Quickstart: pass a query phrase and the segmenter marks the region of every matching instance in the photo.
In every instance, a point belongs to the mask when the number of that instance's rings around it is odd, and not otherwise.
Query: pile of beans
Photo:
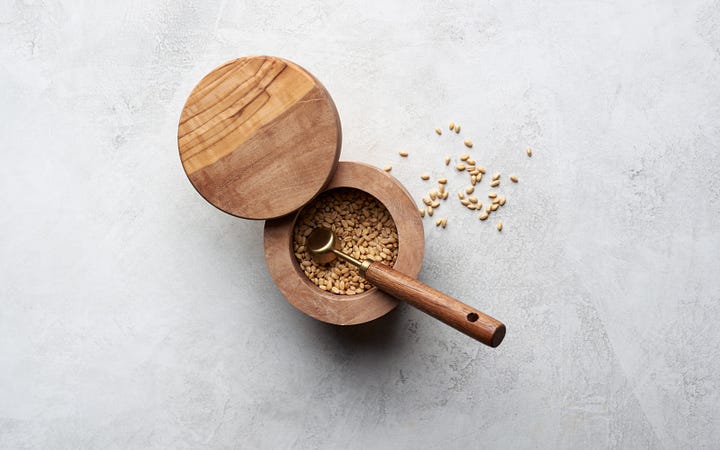
[[[302,210],[296,222],[293,233],[293,248],[295,256],[302,270],[309,279],[322,290],[338,294],[351,295],[361,293],[372,287],[360,274],[358,268],[344,261],[337,259],[327,264],[319,264],[313,261],[310,253],[305,246],[305,240],[314,228],[322,227],[332,229],[340,246],[339,250],[362,261],[366,260],[379,261],[390,266],[394,266],[398,253],[398,237],[396,225],[384,205],[372,196],[359,190],[347,188],[332,189],[320,195]]]

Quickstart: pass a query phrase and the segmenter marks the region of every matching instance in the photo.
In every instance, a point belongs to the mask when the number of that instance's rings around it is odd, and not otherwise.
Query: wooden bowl
[[[264,232],[264,247],[267,266],[277,286],[291,304],[301,311],[321,321],[341,325],[350,325],[368,322],[384,315],[397,306],[398,301],[375,288],[353,295],[338,295],[320,289],[308,279],[299,266],[292,249],[293,229],[301,210],[279,219],[266,221]],[[394,220],[398,233],[398,254],[394,269],[415,278],[421,269],[424,250],[423,224],[414,201],[408,191],[391,175],[373,166],[362,163],[340,161],[333,177],[322,192],[341,187],[358,189],[374,197],[384,205]]]

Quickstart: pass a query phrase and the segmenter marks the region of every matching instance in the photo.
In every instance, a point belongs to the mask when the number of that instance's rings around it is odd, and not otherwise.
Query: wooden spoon
[[[336,256],[358,267],[362,275],[375,287],[413,306],[452,327],[489,346],[496,347],[502,342],[506,332],[505,325],[480,311],[381,263],[366,260],[360,261],[338,250],[335,235],[331,230],[323,228],[315,228],[306,240],[306,246],[318,263],[326,263],[332,261]]]

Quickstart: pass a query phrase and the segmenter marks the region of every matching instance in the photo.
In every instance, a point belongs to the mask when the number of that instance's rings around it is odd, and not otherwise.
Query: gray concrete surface
[[[49,0],[5,2],[0,6],[0,137],[0,448],[513,448],[717,448],[720,443],[720,332],[720,1],[400,2],[102,2]],[[492,170],[518,173],[522,182],[509,188],[502,235],[454,203],[441,207],[450,224],[441,232],[427,222],[423,280],[506,321],[509,332],[501,348],[490,350],[406,306],[369,325],[343,329],[319,323],[291,308],[275,287],[262,260],[262,223],[234,219],[204,202],[185,179],[176,152],[176,123],[187,93],[204,74],[226,60],[249,54],[274,54],[295,60],[316,74],[333,94],[344,124],[343,159],[394,165],[393,173],[419,198],[426,190],[419,171],[442,173],[441,156],[461,152],[460,137],[474,139],[476,158]],[[435,136],[432,129],[453,120],[463,124],[462,136]],[[462,179],[449,171],[451,189],[460,188]],[[395,156],[401,147],[412,152],[407,162]],[[536,151],[530,160],[522,152],[528,144]]]

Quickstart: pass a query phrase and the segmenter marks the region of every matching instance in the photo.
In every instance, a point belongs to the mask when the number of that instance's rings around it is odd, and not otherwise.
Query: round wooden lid
[[[182,111],[178,132],[178,147],[184,170],[196,190],[210,203],[229,214],[248,219],[269,219],[282,216],[298,209],[311,200],[327,183],[335,171],[341,148],[341,127],[338,113],[328,92],[310,73],[294,63],[277,57],[255,56],[236,59],[217,68],[204,77],[191,93]]]

